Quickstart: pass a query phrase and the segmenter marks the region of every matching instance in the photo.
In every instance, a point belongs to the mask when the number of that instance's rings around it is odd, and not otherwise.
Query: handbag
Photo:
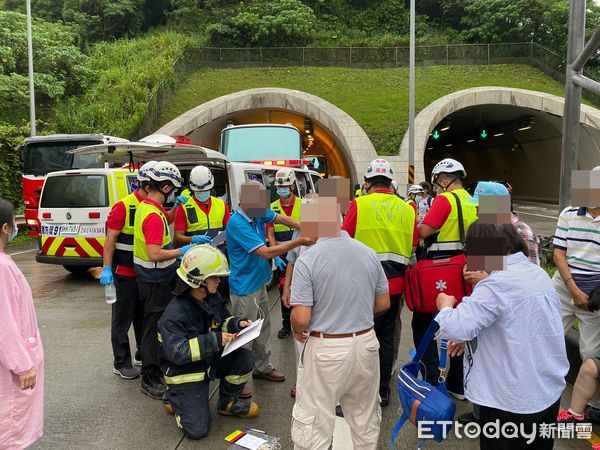
[[[463,297],[472,293],[472,286],[464,280],[463,270],[466,265],[466,258],[464,253],[447,258],[441,259],[419,259],[413,268],[407,268],[405,276],[406,280],[404,294],[409,311],[425,313],[437,313],[436,299],[439,293],[443,292],[456,298],[457,304],[461,302]],[[457,195],[452,193],[456,200],[459,225],[460,242],[465,242],[465,234],[461,204]]]
[[[440,369],[439,386],[434,386],[418,377],[421,359],[439,327],[438,323],[433,319],[412,360],[401,368],[397,378],[397,385],[401,406],[403,411],[394,428],[391,438],[391,446],[395,449],[395,441],[398,433],[407,420],[417,427],[420,422],[425,422],[426,427],[423,431],[427,432],[438,443],[444,440],[450,431],[456,410],[456,406],[450,397],[446,389],[444,376],[447,356],[447,339],[442,339],[440,346]],[[418,443],[418,449],[421,450],[424,446],[428,437],[420,437]]]

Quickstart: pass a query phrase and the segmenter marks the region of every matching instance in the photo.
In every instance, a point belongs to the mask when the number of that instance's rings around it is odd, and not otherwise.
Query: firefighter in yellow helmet
[[[189,439],[198,439],[208,435],[211,419],[209,404],[209,381],[216,378],[220,379],[217,410],[220,415],[252,418],[260,414],[257,403],[240,400],[239,396],[250,377],[254,366],[254,356],[250,350],[240,348],[222,358],[222,351],[224,346],[235,338],[235,334],[252,323],[247,319],[231,316],[218,292],[220,278],[229,275],[229,267],[225,255],[219,250],[205,243],[197,246],[186,253],[177,272],[178,277],[172,299],[158,323],[161,365],[167,387],[163,401],[167,410],[175,413],[176,423]]]

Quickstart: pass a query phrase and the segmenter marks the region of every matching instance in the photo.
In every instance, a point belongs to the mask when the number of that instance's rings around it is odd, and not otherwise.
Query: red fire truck
[[[99,134],[55,134],[55,135],[31,137],[26,139],[24,144],[20,147],[21,155],[22,183],[26,222],[29,235],[38,236],[40,232],[38,216],[39,199],[46,175],[50,172],[72,169],[80,169],[102,167],[103,163],[99,163],[95,156],[69,154],[68,151],[79,147],[97,144],[127,142],[127,140]]]

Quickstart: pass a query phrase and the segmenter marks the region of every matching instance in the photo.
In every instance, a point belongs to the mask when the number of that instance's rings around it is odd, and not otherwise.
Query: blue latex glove
[[[186,196],[181,195],[177,197],[175,202],[174,207],[176,207],[180,204],[185,204],[188,200],[189,198]]]
[[[275,257],[274,260],[275,265],[278,270],[283,271],[287,265],[287,263],[280,257]]]
[[[187,251],[188,251],[196,245],[197,244],[189,244],[184,246],[179,249],[181,252],[181,256],[183,257]]]
[[[100,284],[103,286],[114,284],[114,278],[113,276],[112,267],[108,266],[104,267],[103,267],[100,278]]]
[[[206,244],[211,242],[212,240],[213,239],[209,236],[205,235],[196,235],[192,237],[191,243],[194,244]]]

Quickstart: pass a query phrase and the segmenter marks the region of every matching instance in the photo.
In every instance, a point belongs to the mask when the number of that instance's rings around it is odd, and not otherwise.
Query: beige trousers
[[[255,292],[245,296],[240,296],[230,295],[231,305],[231,314],[237,317],[249,319],[255,321],[260,318],[264,318],[260,335],[254,340],[247,345],[248,349],[253,351],[255,358],[255,371],[258,373],[267,373],[274,369],[270,361],[271,354],[269,341],[271,324],[270,323],[270,313],[268,301],[268,294],[265,286]]]
[[[373,330],[362,335],[348,338],[331,338],[309,337],[303,348],[298,369],[296,399],[292,415],[292,427],[291,432],[295,450],[327,450],[331,446],[335,421],[335,406],[340,404],[344,412],[344,418],[350,426],[354,450],[376,449],[380,432],[381,412],[379,393],[379,344]]]

